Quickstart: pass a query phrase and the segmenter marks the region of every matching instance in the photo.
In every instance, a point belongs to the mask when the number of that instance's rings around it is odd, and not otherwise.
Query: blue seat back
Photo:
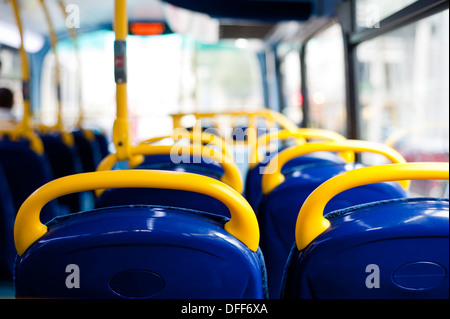
[[[294,246],[287,262],[282,292],[283,298],[320,298],[333,299],[337,298],[350,299],[362,298],[373,299],[378,298],[385,299],[414,298],[449,299],[449,207],[448,200],[423,198],[411,198],[377,202],[336,211],[325,215],[332,225],[301,252]]]
[[[76,146],[69,146],[65,144],[59,134],[46,134],[41,136],[40,136],[44,146],[45,152],[50,164],[52,172],[54,178],[58,178],[74,174],[82,173],[82,163]],[[86,193],[77,193],[68,195],[58,198],[60,210],[69,213],[79,212],[85,208],[85,199]]]
[[[50,165],[46,156],[38,154],[31,150],[27,141],[13,142],[5,139],[0,142],[0,163],[3,167],[10,189],[12,195],[15,212],[17,212],[22,204],[28,196],[41,186],[53,179]],[[41,216],[42,222],[46,222],[59,215],[57,202],[53,201],[45,206]]]
[[[98,140],[95,138],[91,141],[86,137],[83,131],[78,130],[73,132],[75,143],[79,153],[81,159],[83,172],[94,172],[102,159],[101,149]]]
[[[8,182],[1,164],[0,165],[0,280],[12,279],[14,261],[16,256],[13,234],[14,222],[16,213],[14,209],[11,192],[10,191]]]
[[[213,212],[221,216],[230,217],[229,211],[225,205],[212,197],[197,193],[175,190],[143,189],[120,189],[108,189],[97,199],[96,204],[97,208],[125,205],[139,204],[148,205],[157,205],[182,207],[207,212]],[[153,169],[174,171],[195,173],[219,179],[224,173],[223,169],[218,163],[209,163],[200,158],[188,156],[182,156],[182,163],[173,163],[170,158],[170,155],[154,155],[146,157],[145,161],[136,169]]]
[[[245,193],[245,197],[255,211],[257,211],[263,196],[261,185],[262,181],[263,171],[272,157],[278,153],[273,152],[268,154],[264,160],[248,170],[246,178]],[[285,174],[299,166],[306,165],[332,165],[338,163],[344,163],[344,160],[339,156],[329,152],[318,152],[295,158],[287,162],[282,169],[282,173]]]
[[[280,294],[280,289],[285,265],[295,238],[295,227],[298,214],[305,200],[317,187],[330,178],[346,171],[361,167],[361,164],[329,164],[327,165],[306,165],[290,171],[286,176],[286,180],[271,192],[263,197],[257,214],[261,232],[260,246],[265,257],[268,276],[270,298],[278,298]],[[325,212],[370,202],[381,200],[407,197],[406,191],[396,182],[390,182],[363,186],[349,190],[338,195],[327,204]]]
[[[176,163],[172,160],[170,154],[165,154],[161,155],[156,155],[146,156],[144,162],[135,169],[148,169],[169,170],[174,171],[187,172],[199,174],[211,177],[218,179],[223,176],[224,172],[223,168],[219,163],[207,161],[200,157],[195,156],[185,155],[177,156]]]
[[[108,139],[103,133],[95,131],[94,134],[95,134],[95,138],[97,141],[98,146],[99,144],[100,154],[102,159],[109,155]]]
[[[229,299],[248,298],[264,298],[264,265],[259,251],[253,252],[242,243],[224,230],[225,218],[190,210],[147,206],[131,206],[95,210],[69,216],[55,220],[49,226],[48,233],[34,243],[16,263],[15,276],[16,297],[97,298],[149,298],[166,299],[225,298]],[[78,274],[79,288],[73,288],[72,277]]]

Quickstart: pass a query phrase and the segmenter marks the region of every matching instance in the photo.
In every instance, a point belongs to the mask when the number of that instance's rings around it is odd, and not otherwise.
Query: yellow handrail
[[[24,110],[23,118],[20,125],[21,127],[20,131],[25,132],[32,131],[31,124],[31,114],[29,85],[30,79],[30,73],[28,57],[24,47],[24,42],[23,31],[19,9],[18,5],[17,0],[10,0],[11,2],[19,32],[21,38],[21,42],[19,50],[20,55],[21,59],[22,69],[23,96]]]
[[[265,146],[269,144],[272,140],[278,140],[282,141],[287,139],[294,138],[297,140],[297,144],[301,145],[306,143],[308,138],[315,138],[324,139],[332,141],[343,141],[347,139],[345,137],[335,132],[321,129],[305,128],[300,128],[294,131],[282,130],[262,135],[257,141],[255,147],[251,150],[250,157],[250,169],[257,165],[260,161],[258,150],[261,146]],[[341,155],[344,159],[350,162],[354,161],[354,152],[342,152]]]
[[[287,117],[280,113],[267,109],[262,110],[246,112],[245,111],[229,112],[222,112],[200,113],[186,113],[172,114],[174,125],[174,129],[182,128],[181,124],[181,120],[184,116],[189,115],[194,116],[197,120],[203,118],[213,118],[221,116],[242,117],[249,117],[249,132],[251,136],[256,128],[256,118],[263,118],[270,122],[270,123],[277,124],[283,129],[290,131],[294,131],[299,128],[291,121]],[[247,144],[252,145],[256,142],[256,134],[254,139],[254,141],[250,135]]]
[[[40,222],[40,213],[45,204],[58,197],[73,193],[96,189],[113,188],[157,188],[190,191],[207,195],[216,198],[226,205],[231,215],[231,220],[225,224],[225,230],[245,244],[251,251],[257,251],[259,243],[259,229],[256,216],[247,201],[233,189],[225,184],[212,178],[195,174],[164,171],[136,170],[119,170],[87,173],[68,176],[49,182],[30,195],[20,208],[16,218],[14,229],[14,238],[17,251],[20,257],[36,241],[47,233],[47,227]]]
[[[57,99],[58,107],[57,122],[55,127],[58,131],[62,131],[63,124],[62,117],[62,112],[61,89],[61,81],[60,68],[57,50],[57,44],[58,40],[52,22],[49,12],[44,0],[40,0],[40,1],[48,27],[49,31],[50,42],[55,59],[55,77],[57,88]]]
[[[326,181],[313,192],[307,199],[300,210],[296,224],[295,236],[298,250],[303,250],[316,238],[330,226],[330,222],[322,216],[326,205],[333,197],[342,192],[349,189],[360,186],[375,183],[390,181],[428,179],[436,179],[449,180],[449,163],[404,163],[402,164],[392,164],[366,167],[345,172]]]
[[[264,194],[268,194],[279,185],[284,182],[285,178],[281,172],[281,170],[285,163],[294,158],[315,152],[323,151],[338,152],[348,151],[357,152],[366,152],[377,153],[385,156],[394,163],[406,163],[406,161],[400,153],[393,149],[382,144],[372,142],[356,140],[346,140],[344,141],[337,141],[321,143],[313,143],[292,147],[285,150],[275,156],[266,167],[262,179],[262,189]],[[406,181],[401,181],[400,183],[405,189],[408,188],[409,183]]]
[[[16,141],[21,138],[24,138],[30,141],[30,148],[38,154],[42,155],[44,152],[44,147],[42,142],[38,135],[33,131],[31,115],[30,96],[30,74],[28,57],[24,47],[24,39],[19,7],[17,0],[10,0],[18,28],[21,41],[19,51],[21,59],[22,68],[23,103],[24,107],[23,118],[19,124],[11,130],[0,131],[0,136],[5,135],[9,137],[12,141]]]
[[[76,58],[78,67],[77,68],[77,82],[79,87],[78,94],[79,111],[78,118],[76,126],[82,130],[82,124],[84,119],[84,115],[82,101],[82,87],[81,64],[81,58],[80,56],[78,42],[76,29],[73,27],[69,27],[66,23],[66,26],[71,38],[75,49]],[[63,0],[58,0],[58,4],[64,17],[67,21],[68,16]],[[91,141],[90,137],[86,137]]]
[[[216,135],[205,132],[200,132],[200,134],[196,134],[195,132],[190,132],[183,130],[176,130],[172,135],[162,136],[152,138],[144,140],[139,144],[146,144],[151,145],[159,141],[170,138],[176,141],[187,138],[197,146],[202,146],[203,144],[217,146],[222,150],[222,154],[227,157],[231,161],[233,161],[233,154],[229,151],[227,143],[223,139]]]
[[[145,144],[141,144],[132,148],[131,152],[133,157],[136,158],[140,156],[161,155],[172,155],[176,158],[179,154],[187,154],[200,157],[214,161],[220,164],[224,170],[224,174],[221,178],[221,181],[227,184],[233,188],[239,193],[243,193],[243,181],[239,169],[236,164],[223,155],[208,147],[204,146],[200,147],[191,145],[185,146],[177,146],[157,145],[159,146]],[[97,168],[97,171],[104,171],[111,170],[115,164],[119,161],[117,154],[110,154],[104,158]],[[98,197],[101,193],[101,191],[96,191]]]
[[[116,149],[117,156],[120,161],[132,159],[131,150],[132,148],[130,132],[130,124],[128,116],[127,95],[126,61],[126,40],[128,33],[128,21],[126,0],[115,0],[115,19],[114,23],[115,37],[116,37],[114,46],[115,54],[115,71],[117,110],[116,119],[113,126],[113,139]]]

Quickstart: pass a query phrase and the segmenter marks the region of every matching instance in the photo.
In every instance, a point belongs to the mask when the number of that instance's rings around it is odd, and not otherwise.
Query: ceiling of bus
[[[272,30],[276,22],[293,20],[303,21],[315,16],[327,14],[334,10],[336,3],[342,0],[188,0],[127,0],[129,21],[167,21],[174,32],[192,34],[201,40],[212,41],[222,38],[244,37],[265,38]],[[114,12],[114,0],[62,0],[66,4],[76,5],[79,9],[81,28],[76,31],[84,32],[106,27],[111,28]],[[48,28],[39,0],[16,0],[19,2],[25,33],[37,35],[44,38],[48,36]],[[0,33],[13,33],[18,38],[16,23],[8,0],[0,0]],[[45,0],[54,26],[60,37],[68,36],[63,13],[58,5],[58,0]]]
[[[114,0],[64,0],[64,4],[74,4],[78,6],[80,14],[81,27],[84,29],[98,28],[98,26],[110,25],[114,15]],[[165,17],[162,3],[157,0],[128,0],[127,5],[130,20],[138,20],[142,21],[153,20],[163,21]],[[20,7],[24,28],[39,33],[44,34],[48,34],[48,28],[45,22],[44,14],[41,8],[39,0],[19,0]],[[65,18],[59,6],[57,0],[45,0],[52,18],[52,22],[58,33],[64,32],[65,28]],[[15,20],[8,0],[0,0],[0,21],[10,23],[15,25]]]

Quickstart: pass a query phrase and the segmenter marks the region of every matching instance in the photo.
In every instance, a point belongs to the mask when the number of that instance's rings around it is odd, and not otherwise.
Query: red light
[[[141,36],[162,35],[166,28],[164,24],[162,23],[131,23],[130,26],[130,30],[131,34]]]

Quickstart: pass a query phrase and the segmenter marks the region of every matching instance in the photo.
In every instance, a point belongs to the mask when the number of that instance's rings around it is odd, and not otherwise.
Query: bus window
[[[21,119],[23,111],[22,93],[21,70],[21,64],[19,56],[18,51],[5,46],[0,46],[0,87],[4,87],[8,88],[14,92],[14,106],[12,112],[17,119]]]
[[[137,141],[157,136],[170,134],[173,127],[171,113],[212,112],[240,110],[255,110],[263,107],[262,77],[257,54],[251,50],[238,48],[234,43],[224,41],[214,45],[198,44],[193,39],[176,34],[159,36],[145,37],[129,35],[127,41],[128,95],[129,111],[132,128],[132,139]],[[86,127],[101,128],[109,132],[114,120],[115,90],[113,63],[113,53],[114,33],[110,31],[99,31],[78,36],[81,59],[82,95],[85,123]],[[58,58],[63,67],[62,76],[63,117],[72,124],[76,122],[76,94],[67,95],[64,87],[74,88],[74,81],[76,77],[76,62],[70,40],[58,43]],[[56,89],[54,77],[54,59],[51,51],[45,59],[42,80],[43,85],[41,118],[45,124],[53,124],[56,119]]]
[[[282,58],[280,63],[281,85],[281,91],[283,104],[282,109],[283,114],[290,118],[293,122],[298,124],[302,122],[303,116],[302,107],[303,101],[303,97],[301,93],[301,82],[300,55],[298,50],[291,50]]]
[[[310,119],[309,127],[332,130],[346,136],[346,104],[344,51],[342,31],[338,24],[335,24],[307,42],[306,52],[307,78]]]
[[[400,10],[417,1],[418,0],[356,0],[356,24],[357,28],[374,28],[379,27],[380,21],[394,13]]]
[[[63,120],[66,125],[74,125],[78,118],[78,93],[77,72],[80,72],[81,80],[81,103],[83,107],[84,119],[83,126],[91,128],[101,128],[109,131],[114,120],[115,90],[113,63],[113,54],[114,32],[101,30],[95,32],[78,35],[78,42],[80,61],[80,70],[77,61],[73,44],[71,39],[63,40],[58,42],[57,51],[61,74],[61,91]],[[40,117],[42,122],[47,125],[52,125],[56,124],[57,108],[57,99],[55,77],[55,60],[53,52],[49,51],[44,59],[41,80],[41,102]]]
[[[256,53],[251,50],[251,43],[247,43],[246,48],[242,40],[228,41],[224,40],[215,45],[198,44],[197,59],[196,58],[197,72],[196,77],[198,82],[196,93],[197,110],[201,112],[241,111],[242,110],[250,111],[264,108],[264,104],[262,86],[262,82],[260,65]]]
[[[362,138],[373,141],[385,142],[400,151],[409,162],[428,161],[448,162],[449,158],[449,94],[448,90],[449,80],[449,14],[448,10],[363,43],[358,47],[357,52],[359,63],[359,79],[362,128]],[[432,187],[422,182],[414,182],[411,190],[421,195],[441,196],[442,186],[434,183]]]

